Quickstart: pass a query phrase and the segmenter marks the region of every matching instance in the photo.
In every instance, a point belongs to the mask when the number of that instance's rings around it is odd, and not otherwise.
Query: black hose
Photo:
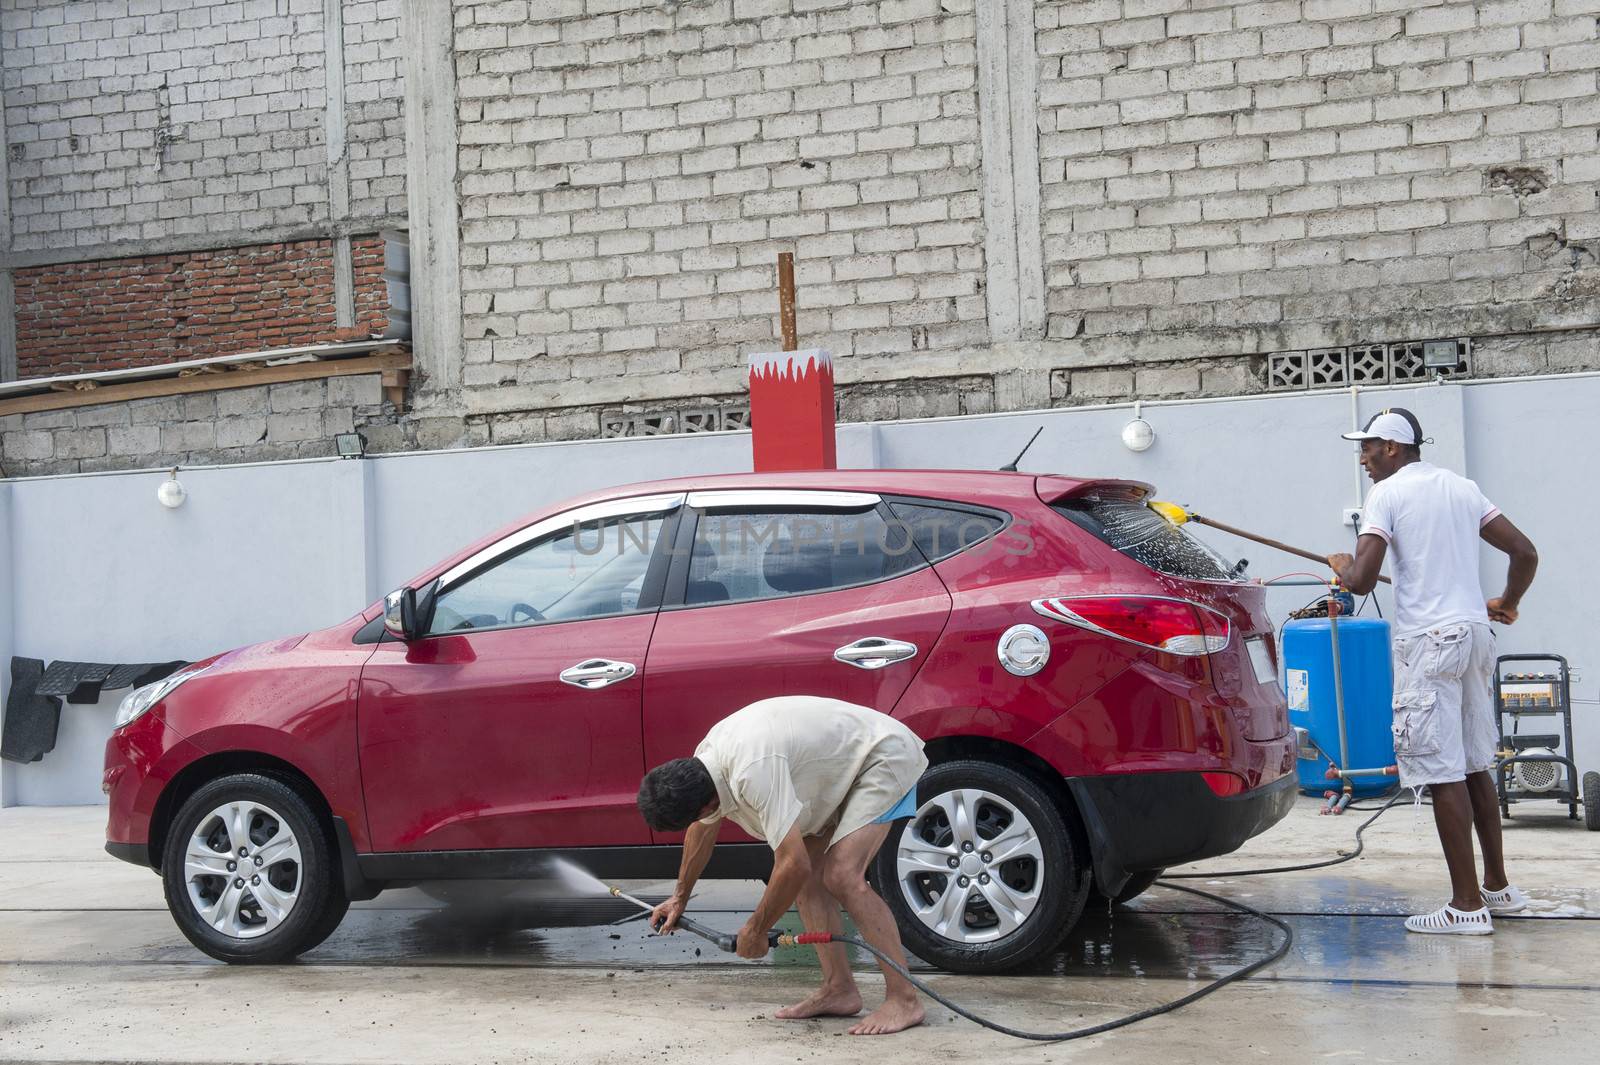
[[[1286,956],[1293,942],[1293,932],[1290,926],[1278,917],[1232,899],[1170,882],[1179,879],[1205,879],[1290,872],[1324,868],[1352,860],[1360,855],[1364,847],[1362,833],[1405,793],[1398,790],[1381,808],[1356,829],[1356,849],[1330,860],[1299,865],[1206,873],[1178,874],[1155,881],[1155,885],[1199,897],[1272,924],[1284,934],[1282,940],[1272,952],[1177,999],[1102,1023],[1055,1033],[1030,1032],[994,1022],[950,1000],[872,945],[858,938],[840,935],[833,935],[830,942],[854,945],[870,953],[883,965],[899,974],[921,992],[956,1014],[985,1028],[1021,1039],[1043,1042],[1064,1042],[1088,1037],[1127,1026],[1177,1010],[1277,962]],[[717,943],[725,950],[732,949],[721,941],[732,938],[718,935],[710,930],[685,924],[685,928]]]
[[[1084,1038],[1131,1025],[1181,1008],[1282,959],[1293,943],[1293,932],[1287,923],[1276,917],[1239,902],[1199,890],[1158,881],[1158,885],[1204,898],[1271,923],[1283,932],[1283,939],[1273,952],[1180,998],[1103,1023],[1056,1033],[1031,1032],[994,1022],[950,1000],[873,946],[858,938],[834,935],[831,942],[851,944],[868,951],[882,963],[906,979],[921,992],[957,1014],[985,1028],[1021,1039],[1044,1042],[1063,1042]]]
[[[1044,1042],[1063,1042],[1084,1038],[1131,1025],[1181,1008],[1281,960],[1293,944],[1293,932],[1288,924],[1277,917],[1235,900],[1170,882],[1179,879],[1204,879],[1292,872],[1324,868],[1352,860],[1360,855],[1364,848],[1363,832],[1405,794],[1398,790],[1387,802],[1357,828],[1355,850],[1329,860],[1298,865],[1207,873],[1178,874],[1156,881],[1156,885],[1196,896],[1271,923],[1283,932],[1283,938],[1273,952],[1180,998],[1103,1023],[1056,1033],[1042,1033],[1013,1028],[990,1020],[951,1001],[870,944],[854,937],[834,936],[833,942],[848,943],[868,951],[883,964],[905,978],[921,992],[957,1014],[985,1028],[1021,1039]]]

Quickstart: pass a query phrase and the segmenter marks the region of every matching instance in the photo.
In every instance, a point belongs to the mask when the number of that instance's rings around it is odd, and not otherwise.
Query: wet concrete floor
[[[0,815],[0,1061],[276,1061],[703,1060],[706,1052],[738,1045],[749,1062],[868,1053],[857,1041],[825,1042],[846,1026],[835,1020],[786,1025],[769,1019],[772,1007],[802,996],[817,974],[814,951],[791,948],[752,964],[686,934],[655,937],[620,899],[571,899],[554,883],[442,884],[393,891],[354,907],[334,936],[294,966],[226,967],[196,952],[172,925],[155,876],[97,854],[100,812],[9,810]],[[1514,876],[1539,900],[1529,917],[1498,919],[1493,938],[1425,938],[1403,933],[1400,917],[1438,904],[1444,881],[1429,820],[1396,810],[1371,831],[1363,858],[1329,869],[1267,877],[1228,877],[1228,869],[1295,863],[1347,850],[1356,820],[1317,818],[1309,800],[1282,825],[1238,855],[1205,864],[1215,873],[1185,884],[1284,916],[1295,934],[1293,948],[1282,962],[1178,1014],[1049,1052],[988,1034],[929,1002],[930,1025],[874,1049],[873,1059],[924,1056],[932,1049],[1066,1055],[1104,1043],[1139,1061],[1247,1046],[1259,1052],[1431,1059],[1500,1051],[1569,1053],[1600,1032],[1600,837],[1551,818],[1507,827]],[[1054,954],[1004,977],[956,977],[913,962],[943,992],[1020,1026],[1057,1031],[1177,997],[1275,950],[1283,933],[1258,917],[1159,886],[1126,907],[1093,909]],[[692,911],[705,924],[735,930],[760,894],[759,882],[704,883]],[[213,1012],[221,997],[230,1008],[265,1007],[279,1026],[257,1042],[216,1041]],[[854,958],[870,1007],[882,985],[868,956]],[[670,885],[633,882],[625,889],[655,902]]]

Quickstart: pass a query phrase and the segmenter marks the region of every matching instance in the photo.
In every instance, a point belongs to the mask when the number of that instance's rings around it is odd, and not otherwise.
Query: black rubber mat
[[[120,664],[113,667],[109,676],[101,686],[105,690],[115,690],[123,688],[137,688],[164,678],[189,663],[179,660],[162,663],[146,663]]]
[[[102,685],[114,669],[112,664],[75,662],[59,660],[50,663],[36,689],[37,693],[44,696],[65,696],[70,704],[92,704],[98,702]]]
[[[0,757],[17,762],[38,761],[55,747],[61,704],[60,698],[38,695],[37,688],[45,673],[43,660],[15,657],[11,661],[11,685],[7,696],[3,726],[0,730]]]

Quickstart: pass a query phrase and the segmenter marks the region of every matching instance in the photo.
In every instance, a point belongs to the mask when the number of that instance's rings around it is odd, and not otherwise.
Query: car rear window
[[[1231,580],[1235,564],[1145,505],[1142,495],[1091,493],[1050,504],[1052,508],[1098,539],[1153,570],[1175,577],[1205,580]]]

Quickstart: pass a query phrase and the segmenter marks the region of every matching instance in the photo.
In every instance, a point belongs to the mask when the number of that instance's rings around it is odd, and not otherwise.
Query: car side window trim
[[[871,509],[879,503],[880,495],[873,493],[821,490],[745,490],[722,489],[690,492],[687,496],[687,506],[702,512],[717,512],[733,509],[840,510],[847,511]]]
[[[710,609],[741,604],[786,600],[882,584],[928,568],[930,564],[914,542],[909,545],[917,560],[915,565],[881,577],[804,592],[711,603],[686,603],[685,597],[693,547],[701,521],[709,512],[693,505],[696,493],[690,493],[690,501],[683,513],[672,552],[671,566],[660,608],[662,612],[690,609]],[[784,496],[781,501],[757,500],[738,508],[758,512],[778,506],[790,511],[874,511],[881,515],[885,507],[877,494],[829,492],[795,492],[771,493]],[[809,504],[813,495],[834,497],[833,505],[820,507]],[[719,506],[713,513],[728,510],[731,506]],[[846,496],[851,497],[848,501],[838,499]]]
[[[450,569],[433,582],[436,586],[435,594],[441,594],[499,561],[502,557],[522,549],[552,533],[583,522],[625,517],[642,517],[669,512],[682,506],[685,499],[684,492],[604,501],[571,510],[529,525],[486,547]]]

